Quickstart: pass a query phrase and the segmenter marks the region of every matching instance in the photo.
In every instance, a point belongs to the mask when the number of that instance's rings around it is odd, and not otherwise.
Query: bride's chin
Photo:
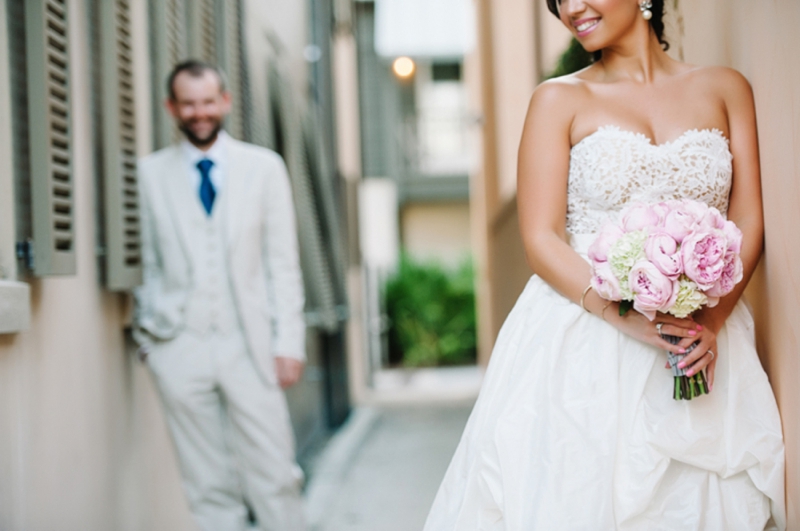
[[[579,43],[587,52],[592,53],[602,49],[605,46],[600,42],[604,39],[599,38],[600,36],[593,33],[582,38],[581,38],[573,34],[575,38]]]
[[[579,40],[579,42],[586,52],[590,53],[594,53],[598,51],[603,49],[603,46],[590,42],[586,42]]]

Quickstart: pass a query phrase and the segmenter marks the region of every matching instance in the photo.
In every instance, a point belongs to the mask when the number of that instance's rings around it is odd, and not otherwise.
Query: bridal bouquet
[[[683,319],[704,306],[714,307],[722,296],[729,294],[744,275],[741,258],[742,234],[733,222],[726,220],[717,209],[693,200],[678,200],[653,204],[634,204],[622,212],[618,223],[604,225],[588,252],[592,267],[591,287],[605,300],[620,302],[620,316],[632,308],[652,321],[658,312],[668,313]],[[689,377],[677,365],[685,355],[667,353],[675,377],[674,398],[688,400],[709,392],[703,371]],[[680,341],[679,337],[664,335],[665,339],[675,345]]]

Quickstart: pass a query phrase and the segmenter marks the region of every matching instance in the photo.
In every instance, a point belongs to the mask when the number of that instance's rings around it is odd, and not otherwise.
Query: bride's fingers
[[[698,331],[693,327],[689,328],[672,324],[665,323],[660,327],[661,335],[669,335],[678,337],[691,339],[690,344],[698,334]]]
[[[672,352],[676,354],[684,354],[687,350],[679,345],[675,345],[671,343],[659,336],[656,336],[653,345],[664,350]]]
[[[709,391],[713,390],[714,380],[717,361],[717,356],[714,356],[714,358],[707,367],[706,372],[706,378],[708,382],[709,387]]]
[[[699,341],[696,345],[684,358],[679,365],[680,368],[687,368],[697,362],[701,357],[705,355],[706,351],[710,349],[715,342],[713,337],[701,335],[696,341]]]
[[[687,375],[690,376],[698,373],[710,363],[715,360],[717,353],[717,345],[715,340],[710,342],[701,342],[691,354],[685,358],[682,362],[687,371]]]
[[[678,318],[669,314],[658,313],[656,317],[655,321],[680,327],[688,329],[695,329],[700,325],[690,317],[684,318]]]
[[[698,373],[708,366],[714,359],[716,355],[712,355],[710,350],[705,353],[693,364],[687,368],[686,372],[686,376],[692,376]]]

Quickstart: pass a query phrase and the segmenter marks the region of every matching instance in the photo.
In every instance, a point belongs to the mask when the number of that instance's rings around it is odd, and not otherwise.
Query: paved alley
[[[457,445],[474,402],[470,400],[446,404],[419,404],[393,405],[356,409],[345,427],[332,441],[317,463],[307,491],[309,521],[312,531],[417,531],[421,530],[441,480]]]

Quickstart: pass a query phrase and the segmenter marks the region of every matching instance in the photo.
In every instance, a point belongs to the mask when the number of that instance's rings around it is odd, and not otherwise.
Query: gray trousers
[[[261,531],[301,531],[305,529],[300,490],[303,476],[295,460],[294,439],[284,394],[280,387],[266,383],[260,376],[249,355],[241,333],[198,337],[191,332],[185,332],[176,339],[154,345],[148,357],[148,363],[162,398],[167,422],[176,449],[185,492],[194,518],[202,531],[241,531],[247,528],[247,505],[254,511]]]

